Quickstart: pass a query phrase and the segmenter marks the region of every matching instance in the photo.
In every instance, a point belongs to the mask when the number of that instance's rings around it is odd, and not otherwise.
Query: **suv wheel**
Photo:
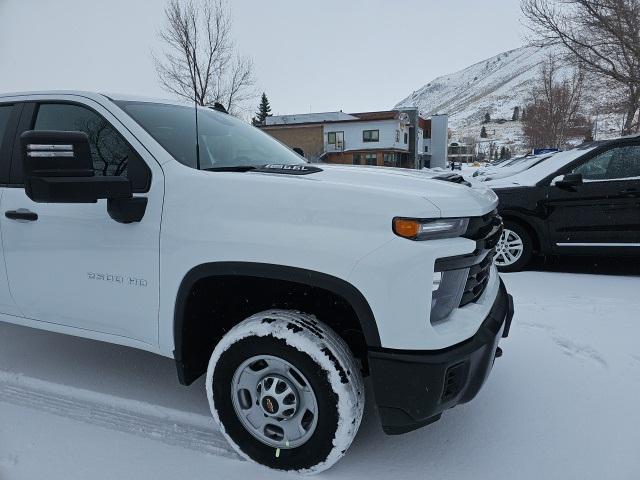
[[[211,357],[207,373],[207,393],[212,414],[227,439],[240,455],[270,468],[287,471],[319,472],[328,468],[343,456],[354,438],[362,418],[364,403],[364,388],[359,368],[343,340],[327,326],[317,320],[313,316],[291,311],[273,310],[253,315],[230,330],[216,347]]]
[[[505,221],[504,228],[501,237],[496,247],[496,252],[494,261],[499,270],[503,272],[512,272],[522,270],[529,262],[533,254],[533,244],[531,236],[525,228],[515,222]]]

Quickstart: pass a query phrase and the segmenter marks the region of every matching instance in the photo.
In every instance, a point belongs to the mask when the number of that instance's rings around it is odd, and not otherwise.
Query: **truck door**
[[[133,339],[156,346],[158,338],[159,278],[159,236],[164,185],[161,169],[152,157],[111,112],[98,103],[88,99],[70,100],[67,96],[24,105],[14,146],[10,187],[3,190],[1,223],[6,264],[11,292],[17,305],[26,318]],[[106,200],[85,204],[35,203],[27,197],[23,188],[19,134],[27,130],[84,131],[90,139],[95,175],[121,175],[129,178],[136,196],[147,196],[148,202],[144,217],[140,223],[123,224],[117,222],[108,215]]]
[[[17,120],[23,104],[0,103],[0,184],[4,184],[8,183],[11,160],[11,148]],[[7,274],[3,257],[1,235],[0,238],[0,313],[5,314],[22,316],[10,294]],[[0,209],[3,205],[2,198],[5,189],[0,186]]]

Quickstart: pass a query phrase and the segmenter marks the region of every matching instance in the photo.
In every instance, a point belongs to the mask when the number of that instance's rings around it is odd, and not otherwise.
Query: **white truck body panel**
[[[433,179],[418,171],[395,169],[322,165],[322,172],[304,177],[252,172],[201,172],[178,163],[144,130],[105,96],[85,93],[53,92],[26,96],[0,96],[0,104],[6,100],[68,100],[87,104],[107,118],[138,152],[152,170],[152,182],[146,214],[140,224],[119,224],[108,217],[104,200],[94,204],[34,204],[20,188],[2,188],[1,210],[28,208],[39,213],[40,221],[29,224],[0,218],[6,271],[0,271],[0,285],[8,281],[12,298],[0,295],[4,321],[137,347],[172,357],[174,349],[174,317],[177,293],[184,276],[195,266],[212,262],[253,262],[295,267],[326,273],[350,283],[364,295],[375,317],[382,347],[419,350],[441,349],[463,341],[474,334],[486,316],[497,293],[499,278],[494,268],[484,296],[475,303],[454,311],[448,320],[434,328],[429,321],[434,262],[439,258],[473,253],[476,242],[463,238],[416,242],[395,236],[390,225],[394,217],[432,218],[483,215],[497,208],[497,197],[489,189],[467,187]],[[87,278],[90,272],[146,281],[145,287]]]

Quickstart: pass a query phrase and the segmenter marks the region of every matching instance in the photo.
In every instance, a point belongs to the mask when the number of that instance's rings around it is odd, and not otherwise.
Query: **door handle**
[[[5,215],[8,219],[17,220],[36,221],[38,218],[38,214],[27,209],[21,209],[15,210],[9,210],[5,212]]]

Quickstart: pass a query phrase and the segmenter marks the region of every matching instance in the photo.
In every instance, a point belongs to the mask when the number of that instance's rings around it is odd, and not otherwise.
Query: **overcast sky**
[[[486,58],[521,45],[524,32],[519,20],[519,0],[230,0],[234,35],[239,51],[254,59],[258,91],[266,91],[275,114],[342,110],[348,112],[386,109],[437,76],[456,71]],[[159,86],[151,58],[151,51],[162,51],[157,33],[162,24],[164,0],[0,0],[0,92],[39,89],[79,89],[167,97]]]

